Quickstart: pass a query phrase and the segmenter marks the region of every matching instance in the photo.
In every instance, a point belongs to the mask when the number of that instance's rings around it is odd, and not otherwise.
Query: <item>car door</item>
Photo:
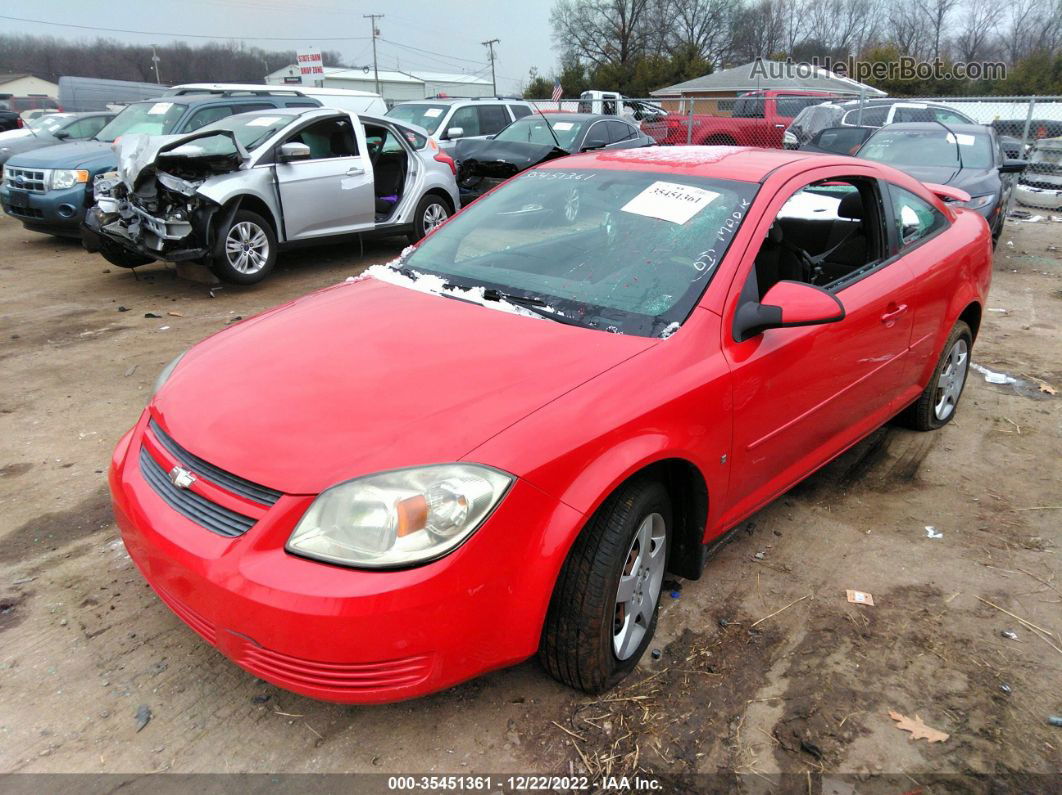
[[[638,145],[638,134],[636,129],[629,124],[625,122],[617,120],[603,122],[607,129],[609,137],[609,143],[608,148],[616,149],[627,148]]]
[[[356,133],[354,118],[347,114],[339,114],[322,119],[317,119],[298,128],[283,139],[283,143],[301,143],[310,147],[310,158],[287,163],[277,161],[275,167],[287,240],[294,240],[369,230],[375,226],[375,198],[372,166],[363,147],[364,135]]]
[[[911,272],[901,258],[891,257],[880,185],[871,172],[855,166],[840,174],[837,169],[818,169],[781,187],[770,201],[740,265],[725,306],[723,324],[723,351],[731,365],[734,401],[732,464],[727,513],[733,521],[762,505],[891,416],[905,391],[915,291]],[[819,184],[832,195],[848,196],[846,187],[857,189],[863,215],[857,227],[865,236],[865,259],[852,257],[852,271],[835,282],[817,282],[843,302],[845,317],[839,322],[809,327],[770,329],[739,342],[733,335],[734,315],[743,301],[761,300],[769,285],[794,274],[780,268],[770,271],[772,248],[785,257],[793,254],[778,230],[789,229],[790,247],[816,240],[815,224],[824,200],[811,189]],[[790,217],[800,223],[783,224]],[[851,241],[842,234],[842,246]]]
[[[596,121],[590,125],[584,134],[583,141],[578,151],[589,151],[604,148],[609,145],[610,140],[606,121]]]

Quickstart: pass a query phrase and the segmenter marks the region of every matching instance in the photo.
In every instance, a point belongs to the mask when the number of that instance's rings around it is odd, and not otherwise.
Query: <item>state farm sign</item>
[[[302,84],[307,85],[316,85],[318,81],[323,81],[324,76],[322,55],[317,48],[305,48],[297,51],[297,63],[299,70]]]

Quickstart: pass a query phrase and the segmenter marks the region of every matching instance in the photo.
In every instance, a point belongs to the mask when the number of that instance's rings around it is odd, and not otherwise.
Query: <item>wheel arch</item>
[[[257,213],[269,223],[275,237],[279,242],[282,237],[272,208],[261,198],[252,194],[240,194],[226,201],[217,217],[221,219],[231,218],[240,210],[246,210]]]
[[[432,187],[424,192],[423,196],[432,195],[438,196],[444,200],[449,208],[451,215],[457,211],[453,198],[447,191],[440,187]]]
[[[979,328],[981,324],[983,310],[979,301],[974,300],[969,302],[959,315],[957,320],[965,322],[970,328],[973,341],[976,341]]]

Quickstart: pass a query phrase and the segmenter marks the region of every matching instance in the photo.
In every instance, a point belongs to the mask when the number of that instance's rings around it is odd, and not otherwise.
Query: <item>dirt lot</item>
[[[229,323],[393,257],[401,243],[340,246],[286,256],[272,279],[259,288],[210,291],[159,266],[141,269],[138,278],[69,243],[26,232],[6,217],[0,226],[0,771],[93,772],[575,772],[746,773],[746,783],[781,772],[894,773],[919,783],[927,773],[1058,774],[1062,769],[1062,729],[1048,726],[1047,716],[1062,714],[1062,489],[1062,398],[1041,390],[1040,382],[1062,389],[1062,222],[1010,223],[999,250],[990,304],[975,351],[975,363],[1022,379],[1017,385],[994,385],[973,372],[958,419],[936,435],[886,428],[754,517],[716,557],[699,583],[677,583],[662,608],[655,661],[648,656],[622,689],[603,698],[582,697],[552,682],[534,660],[415,702],[372,708],[341,707],[300,698],[254,679],[202,642],[152,594],[129,561],[110,517],[104,472],[112,445],[140,414],[158,370],[178,352]],[[945,742],[912,741],[888,716],[892,709],[951,735]],[[872,592],[875,607],[848,604],[845,589]]]

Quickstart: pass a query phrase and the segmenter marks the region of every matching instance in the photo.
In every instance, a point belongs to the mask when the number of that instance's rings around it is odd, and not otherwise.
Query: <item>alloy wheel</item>
[[[426,235],[447,220],[448,213],[445,207],[439,202],[433,202],[424,210],[423,221],[423,228]]]
[[[231,227],[226,237],[225,250],[229,264],[238,272],[245,275],[251,275],[260,271],[268,263],[269,253],[269,240],[263,229],[253,222],[247,221],[241,221]]]
[[[613,624],[613,651],[619,660],[629,659],[638,650],[651,625],[661,590],[666,564],[666,525],[660,513],[652,513],[645,517],[639,526],[629,548],[616,593],[616,603]]]
[[[938,379],[934,409],[936,419],[940,421],[946,420],[954,411],[962,391],[967,373],[969,361],[969,350],[966,340],[959,338],[953,345],[948,353],[944,366]]]

